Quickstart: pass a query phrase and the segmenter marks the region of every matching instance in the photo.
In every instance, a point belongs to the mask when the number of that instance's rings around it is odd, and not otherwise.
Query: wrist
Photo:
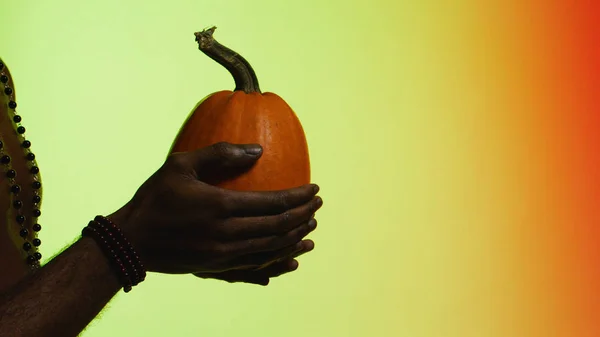
[[[85,252],[85,262],[96,267],[95,268],[102,280],[105,280],[105,283],[115,294],[122,286],[117,275],[110,264],[110,262],[106,257],[98,243],[92,238],[83,236],[75,243],[74,247],[78,247]]]
[[[136,233],[131,224],[130,217],[131,212],[127,204],[123,207],[109,215],[106,216],[106,218],[119,227],[131,244],[137,249],[139,249],[139,237]]]
[[[118,210],[109,215],[106,216],[110,221],[120,228],[127,239],[133,247],[143,263],[147,261],[143,243],[144,239],[143,236],[144,232],[139,230],[134,220],[135,216],[129,205],[129,203]]]
[[[111,219],[103,216],[96,216],[82,231],[82,236],[93,239],[100,248],[104,256],[111,266],[125,292],[129,292],[134,287],[145,280],[146,274],[146,270],[139,257],[137,252],[120,227],[113,220],[121,219],[117,211],[117,216]]]
[[[130,213],[129,207],[126,205],[109,215],[105,216],[108,218],[112,221],[117,224],[119,224],[123,230],[126,230],[128,226],[127,225]]]

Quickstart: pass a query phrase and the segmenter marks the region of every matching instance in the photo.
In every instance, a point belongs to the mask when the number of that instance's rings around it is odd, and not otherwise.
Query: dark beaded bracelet
[[[111,263],[116,272],[120,282],[123,286],[125,292],[129,292],[132,288],[132,284],[131,279],[126,267],[118,256],[117,252],[112,248],[107,238],[93,226],[93,222],[90,222],[90,224],[82,229],[82,237],[89,237],[94,239]]]
[[[123,245],[122,241],[124,238],[114,234],[109,228],[100,223],[96,221],[91,221],[89,226],[91,226],[107,238],[108,243],[110,246],[116,253],[119,259],[124,262],[124,264],[130,277],[131,285],[135,286],[141,282],[140,273],[130,255]]]
[[[134,268],[138,271],[139,275],[139,282],[144,281],[146,276],[146,270],[133,246],[125,236],[121,229],[107,217],[101,216],[100,215],[95,217],[94,221],[106,227],[114,236],[119,238],[119,241],[122,245],[124,249],[126,254],[130,257]]]

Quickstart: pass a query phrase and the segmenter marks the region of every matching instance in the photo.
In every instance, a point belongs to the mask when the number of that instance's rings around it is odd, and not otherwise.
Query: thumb
[[[194,151],[190,153],[192,164],[195,170],[198,175],[221,176],[225,175],[229,176],[236,175],[249,168],[262,156],[262,147],[257,144],[233,144],[225,142],[220,142],[204,148]]]

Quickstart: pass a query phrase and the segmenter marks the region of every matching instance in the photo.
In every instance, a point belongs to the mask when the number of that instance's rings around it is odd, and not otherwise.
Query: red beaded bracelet
[[[89,237],[95,240],[110,261],[126,293],[130,291],[132,287],[145,280],[146,272],[141,262],[133,247],[125,237],[121,230],[107,218],[98,215],[94,220],[89,222],[88,226],[83,228],[82,232],[82,236]]]

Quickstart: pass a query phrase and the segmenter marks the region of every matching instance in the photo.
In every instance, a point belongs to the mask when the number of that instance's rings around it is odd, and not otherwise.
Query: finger
[[[253,217],[239,217],[226,220],[222,227],[222,234],[228,238],[249,238],[280,234],[288,232],[311,219],[315,213],[322,205],[322,198],[316,197],[307,203],[277,215],[273,215]]]
[[[283,258],[273,262],[265,265],[254,270],[256,272],[264,272],[269,275],[273,275],[273,268],[277,269],[276,265],[277,266],[287,263],[313,250],[315,246],[314,242],[311,240],[302,240],[303,247],[301,250]]]
[[[275,251],[258,253],[241,256],[235,259],[231,263],[235,269],[243,269],[256,270],[263,266],[267,265],[280,260],[287,257],[300,252],[304,249],[304,245],[302,241],[284,248]]]
[[[233,191],[221,189],[223,205],[226,211],[234,216],[255,216],[274,215],[282,213],[309,202],[319,192],[319,187],[314,184],[310,184],[290,189],[277,191]]]
[[[298,260],[291,258],[293,259],[286,259],[282,261],[275,263],[260,271],[264,276],[270,278],[274,278],[297,270],[299,266]]]
[[[317,225],[316,219],[310,219],[309,221],[282,235],[275,235],[253,239],[234,242],[225,244],[225,247],[232,255],[240,257],[253,254],[270,252],[275,254],[282,249],[298,244],[303,238],[316,229]]]
[[[224,142],[220,142],[197,150],[183,153],[175,153],[170,156],[168,161],[178,166],[194,170],[200,181],[203,177],[214,179],[218,176],[223,176],[223,172],[229,170],[246,169],[253,165],[262,155],[262,147],[257,144],[233,144]]]
[[[295,258],[309,251],[302,251],[287,259],[274,263],[263,269],[257,270],[232,270],[221,273],[215,278],[217,278],[230,283],[241,282],[267,286],[269,283],[270,278],[275,278],[294,271],[298,269],[299,263]],[[196,276],[206,278],[210,276],[201,274],[195,274]]]
[[[236,274],[228,275],[232,279],[236,279],[229,282],[243,282],[267,286],[271,278],[275,278],[297,270],[299,266],[298,259],[290,258],[270,265],[266,268],[256,271],[230,271]]]
[[[265,286],[269,284],[269,278],[256,274],[251,271],[239,270],[233,270],[215,274],[197,273],[193,275],[205,279],[215,279],[232,283],[247,283],[261,285]]]
[[[281,276],[288,273],[292,272],[298,269],[299,265],[298,261],[294,259],[291,259],[283,261],[271,265],[268,269],[264,269],[260,271],[250,272],[246,272],[243,274],[235,275],[240,279],[236,282],[243,282],[266,286],[270,283],[270,279]]]

